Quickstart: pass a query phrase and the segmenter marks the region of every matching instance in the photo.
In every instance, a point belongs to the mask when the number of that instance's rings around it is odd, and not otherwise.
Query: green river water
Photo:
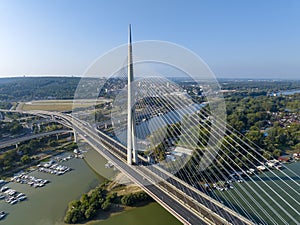
[[[82,193],[85,193],[96,186],[106,178],[111,178],[116,172],[111,169],[107,169],[103,166],[107,161],[91,148],[85,155],[86,155],[85,161],[81,159],[71,159],[70,161],[59,163],[71,167],[73,170],[61,176],[56,176],[35,171],[29,174],[38,178],[46,179],[50,181],[45,187],[36,189],[25,184],[11,183],[5,185],[27,195],[28,200],[12,205],[8,204],[0,199],[0,211],[9,212],[4,220],[0,220],[0,225],[64,225],[63,218],[69,202],[80,197]],[[150,203],[148,205],[132,209],[113,216],[103,221],[95,221],[88,223],[92,225],[120,225],[141,225],[141,220],[143,225],[153,224],[162,225],[181,225],[173,216],[156,203]]]
[[[35,171],[30,174],[36,177],[46,179],[51,182],[44,187],[36,189],[25,184],[9,183],[7,186],[27,195],[28,200],[14,205],[8,204],[2,200],[0,202],[0,211],[4,210],[9,213],[5,219],[0,221],[0,225],[64,225],[63,219],[68,203],[69,202],[80,197],[82,193],[86,192],[96,186],[106,178],[111,178],[117,173],[111,168],[107,170],[104,166],[106,160],[99,155],[95,150],[89,149],[85,156],[85,161],[81,159],[74,159],[60,164],[66,165],[74,169],[62,176],[56,176]],[[104,220],[92,221],[87,224],[89,225],[178,225],[182,224],[159,205],[154,202],[143,206],[134,208],[112,216]],[[253,186],[251,180],[246,183],[234,183],[235,189],[231,193],[236,197],[236,191],[247,188],[248,185]],[[300,173],[300,162],[286,165],[295,172],[299,177]],[[232,201],[232,199],[229,192],[223,194],[222,197]],[[289,185],[298,190],[297,184],[287,181]],[[263,187],[264,183],[259,180],[258,185]],[[287,197],[281,190],[280,195]],[[293,177],[296,174],[288,174]],[[278,185],[284,185],[278,181]],[[295,212],[289,212],[294,216]],[[271,181],[265,180],[266,184]],[[277,216],[270,213],[274,218]],[[299,184],[299,179],[295,182]],[[290,220],[289,224],[294,224]],[[277,196],[271,196],[276,199]],[[254,205],[254,208],[260,209]],[[267,174],[272,177],[270,173]]]

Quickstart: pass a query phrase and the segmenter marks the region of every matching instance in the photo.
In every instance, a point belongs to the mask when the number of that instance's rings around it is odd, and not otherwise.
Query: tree
[[[31,162],[31,158],[27,155],[23,155],[21,158],[21,163],[26,164],[30,163]]]
[[[273,152],[273,156],[274,158],[278,158],[281,154],[281,150],[277,149],[276,148]]]
[[[77,208],[81,205],[81,201],[77,200],[73,200],[75,201],[71,201],[69,204],[69,208]]]
[[[272,153],[268,151],[264,151],[263,153],[263,157],[268,160],[271,159],[272,155]]]
[[[153,153],[153,154],[156,159],[156,160],[160,161],[164,160],[166,156],[165,151],[165,147],[163,143],[162,142],[160,143],[155,147],[154,146]]]
[[[262,146],[263,137],[263,133],[261,133],[258,127],[254,126],[252,128],[251,126],[250,132],[249,130],[246,134],[246,137],[251,141],[255,143],[256,145],[261,146]]]
[[[79,221],[83,220],[83,216],[80,210],[76,208],[72,210],[71,213],[72,217],[71,222],[73,223],[77,223]]]
[[[127,205],[128,206],[133,204],[133,194],[129,193],[131,194],[125,195],[121,198],[121,202],[123,205]]]
[[[133,193],[131,193],[127,195],[125,195],[121,198],[121,202],[123,205],[127,205],[129,206],[134,204],[140,201],[144,201],[150,199],[150,198],[146,193],[142,192],[138,192],[138,193],[131,194]]]
[[[113,192],[115,193],[108,194],[106,197],[106,201],[107,200],[110,202],[114,202],[117,198],[117,193]]]
[[[14,121],[9,124],[9,132],[13,134],[18,134],[22,132],[23,131],[23,127],[17,120],[12,120]]]
[[[34,140],[30,140],[29,144],[28,142],[28,147],[32,149],[35,149],[40,147],[40,145],[41,145],[39,140],[38,140],[32,139]]]
[[[300,150],[300,143],[299,143],[295,145],[295,149],[298,150]]]
[[[51,140],[49,139],[48,143],[50,147],[55,147],[57,144],[55,140]]]
[[[80,200],[83,204],[84,203],[89,201],[89,198],[87,194],[86,193],[82,195]]]
[[[109,200],[107,200],[103,202],[101,206],[101,209],[105,211],[109,210],[111,206],[111,204]]]
[[[96,212],[96,209],[91,205],[85,212],[85,218],[88,219],[93,218],[91,217],[95,216]]]

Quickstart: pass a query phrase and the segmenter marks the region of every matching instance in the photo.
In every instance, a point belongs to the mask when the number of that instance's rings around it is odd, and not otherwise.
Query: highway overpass
[[[3,148],[8,147],[12,145],[19,144],[19,143],[33,139],[37,139],[43,137],[44,137],[61,134],[64,133],[73,132],[73,130],[54,130],[56,131],[45,132],[36,134],[32,134],[17,138],[15,138],[8,140],[2,141],[0,144],[0,148]]]

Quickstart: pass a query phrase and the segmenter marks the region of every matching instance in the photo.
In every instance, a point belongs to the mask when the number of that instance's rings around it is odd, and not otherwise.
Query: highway
[[[40,138],[42,137],[54,135],[63,133],[72,132],[74,132],[71,130],[57,130],[53,131],[47,132],[42,133],[34,134],[27,135],[22,137],[9,140],[3,141],[1,141],[0,146],[0,148],[4,148],[15,144],[23,142],[28,140]]]
[[[69,125],[72,122],[73,130],[105,158],[113,163],[115,167],[127,176],[138,185],[156,201],[183,223],[192,225],[209,224],[231,224],[235,225],[254,224],[252,221],[250,221],[208,196],[204,193],[187,184],[178,178],[156,166],[148,165],[144,160],[142,165],[128,165],[126,157],[127,148],[105,134],[88,125],[88,124],[73,117],[65,114],[41,111],[31,113],[30,111],[25,113],[38,115],[51,116],[52,120]]]

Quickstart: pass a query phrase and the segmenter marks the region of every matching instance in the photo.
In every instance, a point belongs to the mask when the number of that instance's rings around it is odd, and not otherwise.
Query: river
[[[106,220],[93,222],[88,223],[88,225],[144,225],[183,225],[179,221],[164,209],[157,203],[153,202],[145,206],[140,207],[115,215],[111,217]]]
[[[235,188],[231,190],[221,192],[216,190],[212,192],[222,199],[226,205],[230,207],[226,202],[231,202],[232,204],[242,215],[247,216],[241,207],[247,210],[249,216],[258,223],[263,224],[274,224],[275,222],[278,224],[287,224],[291,225],[293,224],[298,224],[290,218],[292,217],[298,221],[300,220],[299,216],[295,211],[299,210],[300,195],[299,194],[300,161],[288,164],[284,164],[284,168],[280,171],[276,170],[270,171],[259,175],[259,178],[254,176],[251,178],[254,180],[248,180],[242,183],[238,183],[236,182],[232,184]],[[250,205],[245,203],[245,200],[251,203]],[[293,180],[288,179],[287,175],[291,177]],[[291,190],[293,188],[298,194]],[[258,198],[258,193],[262,198]],[[291,214],[288,217],[286,213]],[[262,202],[263,198],[266,202]],[[276,213],[285,211],[284,213]],[[284,203],[285,200],[288,203]],[[272,207],[275,211],[272,211]]]
[[[295,89],[293,90],[287,90],[283,91],[273,92],[270,94],[271,96],[275,95],[279,96],[280,95],[290,95],[298,93],[300,93],[300,90]]]
[[[90,149],[85,153],[88,164],[83,159],[75,159],[62,163],[74,169],[62,176],[56,176],[35,171],[30,175],[45,179],[50,180],[49,184],[42,188],[36,189],[27,185],[14,183],[9,183],[7,186],[24,193],[28,196],[28,200],[14,205],[10,205],[1,200],[0,203],[0,211],[4,210],[9,213],[5,219],[0,221],[0,225],[17,225],[21,224],[26,225],[64,225],[63,219],[68,203],[74,199],[78,199],[81,194],[91,189],[104,180],[104,177],[111,178],[116,172],[111,169],[104,168],[106,160],[99,155],[95,150]],[[143,225],[165,225],[167,224],[178,225],[182,224],[159,205],[154,202],[149,204],[114,215],[105,220],[101,220],[89,222],[88,225],[114,225],[118,224],[127,225],[141,225],[141,220]],[[300,175],[300,162],[285,165],[293,170],[296,174]],[[246,188],[246,183],[240,184],[236,183],[235,186],[238,191],[241,187]],[[231,200],[230,196],[221,196]],[[246,182],[252,186],[251,180]],[[272,174],[266,173],[270,176]],[[279,171],[274,172],[279,173]]]
[[[25,184],[13,183],[9,183],[7,186],[27,195],[28,200],[12,205],[8,204],[2,200],[0,203],[0,211],[4,210],[4,211],[9,213],[4,220],[1,221],[0,224],[11,225],[16,225],[20,224],[29,225],[59,225],[63,224],[62,221],[68,202],[79,197],[83,193],[95,187],[99,182],[104,181],[102,177],[96,175],[94,171],[92,171],[82,159],[72,159],[68,161],[60,164],[66,165],[73,169],[73,170],[61,176],[56,176],[35,171],[29,174],[38,178],[46,179],[50,181],[45,187],[39,188],[31,187]]]
[[[86,155],[85,161],[81,159],[72,159],[66,162],[58,163],[68,166],[74,170],[61,176],[57,176],[43,173],[36,171],[30,173],[30,175],[51,181],[45,187],[36,189],[25,184],[11,183],[5,185],[27,195],[28,200],[12,205],[8,204],[2,200],[0,202],[0,211],[4,211],[9,213],[6,218],[0,221],[0,225],[60,225],[64,225],[63,218],[69,202],[80,197],[82,193],[84,193],[95,187],[105,179],[113,177],[116,172],[112,169],[107,169],[103,166],[107,161],[102,157],[93,149],[89,149]],[[107,224],[140,225],[140,222],[145,220],[144,225],[152,224],[163,225],[168,224],[177,225],[181,224],[169,213],[156,203],[150,203],[148,205],[132,209],[113,216],[104,221],[95,221],[91,224]]]
[[[149,136],[159,129],[164,128],[168,125],[176,123],[182,121],[182,119],[185,115],[189,115],[194,113],[204,107],[208,103],[204,103],[198,104],[194,103],[185,107],[171,111],[165,114],[159,116],[153,117],[143,122],[136,126],[136,135],[138,139],[143,140],[147,140]],[[126,146],[127,140],[127,132],[126,127],[123,126],[122,128],[117,127],[114,131],[116,136],[115,138],[121,143]],[[142,144],[138,143],[137,142],[138,149],[144,149],[147,147]],[[119,124],[116,121],[119,119],[115,119],[115,124]]]

